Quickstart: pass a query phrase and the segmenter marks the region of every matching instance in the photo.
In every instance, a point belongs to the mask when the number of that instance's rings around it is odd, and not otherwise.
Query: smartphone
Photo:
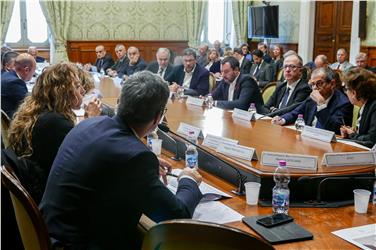
[[[275,214],[270,216],[262,218],[257,220],[257,223],[269,228],[272,227],[293,221],[293,218],[288,215],[284,214]]]

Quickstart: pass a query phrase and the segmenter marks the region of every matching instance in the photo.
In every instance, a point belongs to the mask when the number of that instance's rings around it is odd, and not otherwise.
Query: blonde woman
[[[33,178],[28,179],[35,183],[23,183],[38,204],[43,193],[50,168],[61,144],[68,132],[74,127],[76,119],[75,115],[72,109],[79,109],[82,103],[83,97],[85,93],[80,80],[77,66],[71,63],[59,63],[45,69],[42,74],[38,77],[36,83],[30,96],[26,97],[16,113],[10,127],[9,134],[10,148],[13,149],[17,156],[27,161],[30,168],[29,171]],[[86,117],[96,116],[100,114],[100,101],[96,99],[87,105],[86,110]]]

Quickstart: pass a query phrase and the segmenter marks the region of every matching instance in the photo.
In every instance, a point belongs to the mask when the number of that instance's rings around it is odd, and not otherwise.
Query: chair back
[[[6,149],[9,145],[8,132],[10,125],[10,121],[11,121],[7,114],[2,110],[1,111],[1,135],[4,146]]]
[[[16,177],[12,174],[6,166],[1,166],[1,181],[3,186],[9,191],[13,206],[16,218],[17,223],[25,250],[47,250],[52,249],[50,240],[47,229],[39,210],[37,206],[29,194],[20,183]]]
[[[215,78],[214,75],[210,74],[209,77],[209,93],[215,89],[217,83]]]
[[[277,84],[276,82],[272,82],[268,84],[262,89],[262,96],[264,103],[268,103],[267,102],[271,96],[274,92],[276,88],[276,84]]]
[[[279,69],[277,72],[276,77],[276,81],[281,81],[283,74],[283,69]]]
[[[352,127],[356,127],[359,113],[360,109],[360,107],[359,107],[355,105],[354,104],[353,111],[353,116],[352,123]]]
[[[105,98],[117,98],[120,96],[121,88],[117,87],[114,82],[112,78],[108,77],[103,77],[100,81],[99,85],[99,89],[101,93],[101,95]]]
[[[162,222],[151,228],[145,237],[142,246],[142,250],[194,250],[216,250],[257,249],[261,250],[265,249],[274,249],[270,244],[243,231],[219,224],[196,221],[192,220],[179,219]]]

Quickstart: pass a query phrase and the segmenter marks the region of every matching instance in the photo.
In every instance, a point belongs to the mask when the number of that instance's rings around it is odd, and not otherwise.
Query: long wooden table
[[[295,131],[282,127],[271,125],[269,121],[259,121],[248,123],[232,120],[230,112],[214,108],[209,110],[198,107],[187,105],[182,100],[169,101],[166,115],[169,127],[172,131],[176,131],[181,121],[202,128],[204,135],[211,134],[239,140],[239,144],[254,147],[260,154],[263,150],[282,152],[317,155],[321,163],[322,155],[326,152],[360,151],[362,149],[340,143],[324,143],[300,137]],[[376,223],[376,207],[370,203],[367,214],[356,214],[353,205],[337,208],[300,208],[290,207],[289,214],[294,218],[295,222],[311,232],[314,236],[314,240],[275,245],[276,249],[358,249],[354,245],[332,234],[332,231],[353,227]],[[253,206],[247,205],[244,196],[235,196],[222,202],[244,216],[266,215],[272,213],[271,207]],[[374,166],[364,166],[333,168],[328,168],[319,164],[319,170],[312,172],[292,170],[292,176],[310,175],[324,175],[335,176],[341,174],[359,172],[359,173],[373,171]],[[236,161],[228,157],[217,155],[225,160],[256,174],[270,176],[275,169],[263,166],[258,162]],[[199,170],[206,182],[230,194],[235,186],[204,171]],[[177,162],[170,159],[173,153],[163,150],[163,156],[173,167],[180,168],[184,167],[184,161]],[[227,224],[260,237],[256,233],[241,221]],[[113,107],[116,103],[117,97],[104,97],[103,102]]]

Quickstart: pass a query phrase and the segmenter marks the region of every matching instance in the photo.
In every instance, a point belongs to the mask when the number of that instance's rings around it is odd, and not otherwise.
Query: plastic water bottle
[[[105,72],[103,68],[101,68],[100,73],[103,77],[105,74]]]
[[[376,180],[374,181],[373,190],[373,197],[372,201],[375,206],[376,204]],[[375,170],[375,178],[376,176],[376,168]]]
[[[193,144],[189,143],[187,146],[187,149],[185,153],[185,162],[186,167],[193,168],[198,168],[198,152],[196,148]],[[195,141],[194,131],[190,131],[189,134],[188,139],[189,141],[194,143]]]
[[[209,109],[213,107],[214,102],[213,98],[211,94],[208,94],[206,98],[206,104]]]
[[[255,108],[255,103],[251,103],[249,107],[248,112],[253,113],[257,113],[256,106]]]
[[[152,139],[158,139],[158,136],[156,131],[154,131],[150,133],[147,136],[147,146],[151,151],[152,149]]]
[[[302,132],[303,128],[304,130],[305,122],[303,118],[303,114],[299,114],[297,120],[295,122],[295,127],[298,132]]]
[[[280,159],[278,168],[276,169],[274,173],[274,177],[273,177],[276,184],[273,189],[272,201],[272,205],[273,213],[283,213],[288,214],[289,206],[289,201],[290,191],[288,185],[288,184],[290,180],[290,176],[288,168],[286,166],[286,161]]]

